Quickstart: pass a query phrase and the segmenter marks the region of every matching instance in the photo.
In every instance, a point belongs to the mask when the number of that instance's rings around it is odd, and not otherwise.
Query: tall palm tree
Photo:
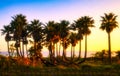
[[[8,53],[10,57],[9,43],[9,41],[10,41],[12,37],[11,38],[10,33],[11,29],[9,25],[5,26],[7,25],[3,26],[3,29],[1,29],[2,33],[2,35],[6,34],[5,39],[5,40],[7,43]]]
[[[17,54],[19,55],[18,47],[20,49],[20,53],[23,58],[24,56],[24,48],[22,52],[21,51],[21,44],[20,46],[21,38],[23,40],[21,36],[22,36],[22,32],[25,27],[26,27],[27,23],[26,16],[22,15],[23,14],[19,14],[11,18],[13,19],[10,24],[12,28],[13,36],[15,37],[13,37],[16,42],[15,47],[16,45]]]
[[[58,30],[57,29],[58,25],[59,24],[53,21],[49,21],[46,25],[44,30],[46,35],[46,41],[48,46],[50,58],[50,61],[54,64],[55,60],[55,43],[57,45],[58,40],[59,42]],[[57,47],[56,45],[56,49]],[[57,50],[56,51],[59,52]]]
[[[28,40],[27,39],[28,35],[28,31],[27,26],[22,30],[21,39],[22,37],[22,45],[23,55],[25,55],[24,52],[24,45],[26,45],[26,54],[28,54],[27,48]]]
[[[59,30],[59,34],[61,42],[62,40],[63,48],[63,58],[67,59],[66,58],[66,52],[65,47],[65,43],[67,40],[67,38],[69,34],[69,23],[70,25],[69,21],[63,20],[61,21],[59,27],[60,25]]]
[[[94,19],[93,21],[92,17],[86,16],[82,17],[81,16],[79,24],[81,25],[81,31],[84,36],[85,34],[85,51],[84,60],[79,62],[80,63],[84,62],[86,60],[87,54],[87,37],[91,32],[90,27],[94,27],[93,23],[94,25]]]
[[[83,38],[82,27],[81,22],[81,18],[80,18],[75,21],[74,22],[70,27],[71,27],[71,29],[76,31],[77,29],[77,38],[76,36],[77,40],[79,40],[79,55],[77,60],[79,60],[81,56],[81,41]]]
[[[28,25],[27,28],[29,32],[29,35],[33,38],[34,42],[34,53],[33,57],[37,58],[35,59],[40,58],[41,60],[41,52],[43,39],[44,34],[43,36],[43,30],[42,23],[38,20],[34,19],[34,20],[30,22],[32,23]]]
[[[77,38],[77,34],[72,32],[69,38],[71,45],[71,61],[73,61],[75,54],[75,47],[78,41]]]
[[[109,58],[109,63],[111,64],[112,63],[111,58],[111,39],[110,35],[114,28],[115,29],[117,26],[118,28],[118,22],[116,20],[117,16],[115,14],[111,13],[106,14],[105,12],[104,16],[101,16],[102,20],[100,21],[102,22],[100,28],[101,29],[106,31],[108,35],[108,46],[109,52],[108,50]]]
[[[77,40],[79,40],[79,55],[77,60],[79,60],[81,57],[81,41],[83,38],[83,33],[82,35],[81,30],[79,30],[77,34],[77,38],[76,36]]]

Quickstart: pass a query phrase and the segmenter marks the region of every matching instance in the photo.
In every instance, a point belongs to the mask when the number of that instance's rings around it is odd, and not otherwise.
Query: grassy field
[[[85,62],[87,63],[82,64],[78,66],[72,65],[67,66],[59,65],[52,67],[36,67],[21,65],[10,65],[12,66],[5,65],[1,65],[0,72],[0,76],[67,76],[65,75],[70,76],[120,76],[120,65],[118,64],[107,65],[95,63]]]
[[[49,66],[50,67],[43,65],[44,66],[37,65],[39,66],[35,66],[20,64],[12,63],[10,60],[5,57],[2,57],[1,55],[0,60],[0,76],[120,76],[120,64],[116,63],[116,62],[110,65],[106,64],[105,64],[100,61],[87,60],[86,62],[79,65],[72,64],[67,66],[63,65]]]

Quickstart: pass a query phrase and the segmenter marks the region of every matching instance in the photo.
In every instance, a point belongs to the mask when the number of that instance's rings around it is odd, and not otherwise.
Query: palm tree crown
[[[31,36],[32,36],[34,41],[37,42],[41,40],[42,38],[42,23],[38,20],[34,20],[32,21],[31,22],[31,23],[28,27],[29,32]]]
[[[105,12],[105,16],[101,16],[102,20],[100,21],[102,21],[100,29],[105,30],[106,30],[107,34],[108,33],[112,32],[114,28],[118,27],[118,22],[117,24],[116,17],[118,17],[114,14],[112,13],[106,14]]]
[[[87,16],[82,17],[80,19],[80,23],[79,23],[81,26],[82,33],[85,35],[85,34],[88,35],[92,32],[90,31],[89,27],[94,27],[93,22],[94,24],[94,21],[91,17]]]

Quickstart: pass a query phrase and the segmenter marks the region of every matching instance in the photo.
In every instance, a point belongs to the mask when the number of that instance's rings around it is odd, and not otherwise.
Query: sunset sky
[[[101,21],[100,23],[100,19],[101,20],[100,16],[104,16],[104,13],[108,13],[112,12],[118,16],[117,19],[117,20],[120,25],[120,0],[1,0],[0,5],[0,29],[4,28],[3,27],[3,25],[5,25],[9,24],[12,19],[11,16],[15,16],[17,14],[22,14],[26,16],[28,21],[29,22],[34,19],[39,19],[40,21],[45,23],[51,20],[57,21],[64,20],[62,19],[68,20],[72,23],[75,20],[81,17],[82,16],[88,16],[93,17],[93,18],[95,21],[95,28],[93,28],[91,29],[92,33],[88,36],[88,50],[91,51],[100,51],[104,49],[108,50],[107,49],[108,47],[107,36],[106,31],[103,31],[99,29]],[[120,28],[116,28],[111,34],[112,45],[112,49],[113,51],[120,50]],[[7,49],[6,43],[3,36],[0,35],[0,51],[6,51]],[[82,50],[84,50],[84,39],[82,42]],[[77,50],[77,47],[76,48]]]

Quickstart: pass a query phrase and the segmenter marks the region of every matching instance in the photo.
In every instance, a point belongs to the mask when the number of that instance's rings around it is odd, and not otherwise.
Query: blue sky
[[[45,23],[49,21],[49,20],[53,20],[58,21],[65,19],[70,21],[71,22],[77,19],[82,16],[89,15],[87,16],[93,17],[94,20],[95,18],[95,26],[96,26],[93,30],[92,28],[92,32],[88,39],[88,50],[98,50],[107,49],[107,34],[99,29],[100,25],[100,16],[103,16],[105,12],[106,13],[112,12],[118,15],[117,21],[120,22],[120,0],[1,0],[0,5],[0,13],[1,11],[0,18],[0,29],[4,28],[3,27],[3,25],[5,25],[9,24],[12,18],[10,17],[21,13],[27,17],[28,22],[29,22],[34,19],[38,19],[43,22]],[[112,45],[113,45],[112,49],[115,50],[120,50],[120,48],[116,45],[120,45],[119,41],[120,37],[119,35],[118,37],[118,33],[120,33],[120,29],[118,27],[112,34]],[[5,46],[6,44],[4,40],[4,36],[1,36],[0,39],[0,43],[4,43],[2,44],[0,44],[0,49],[2,50],[6,50],[7,47]],[[84,45],[84,41],[82,44]],[[93,41],[94,39],[94,43]],[[84,49],[84,46],[83,47]]]
[[[3,8],[8,7],[13,5],[17,5],[28,4],[33,4],[37,3],[42,4],[49,4],[47,5],[51,4],[55,4],[58,3],[56,4],[62,3],[66,3],[67,1],[67,3],[75,1],[73,0],[2,0],[0,4],[0,8]]]

